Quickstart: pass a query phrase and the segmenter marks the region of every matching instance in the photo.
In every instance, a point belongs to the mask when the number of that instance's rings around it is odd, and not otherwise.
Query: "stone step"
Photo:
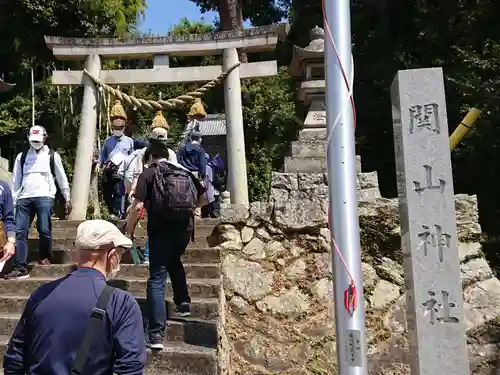
[[[75,264],[56,264],[47,266],[34,264],[28,268],[30,268],[30,277],[55,278],[61,277],[77,268]],[[201,279],[218,278],[220,277],[220,266],[216,263],[197,263],[193,264],[187,263],[184,266],[187,278]],[[120,270],[117,275],[117,278],[134,278],[147,279],[149,276],[149,267],[144,265],[122,264],[121,263]]]
[[[76,229],[79,224],[83,222],[83,220],[64,220],[52,219],[52,225],[53,229],[65,229],[69,228],[70,229],[74,228]],[[196,219],[196,223],[197,227],[213,227],[220,223],[220,219],[206,218],[208,219]],[[119,228],[125,224],[125,220],[119,220],[114,222]],[[147,227],[147,219],[139,221],[138,226]],[[35,228],[35,221],[32,226],[32,228]]]
[[[285,173],[322,173],[326,172],[326,157],[302,157],[298,158],[292,157],[285,157],[284,170]],[[356,156],[356,172],[361,174],[361,160],[360,156]]]
[[[192,298],[191,305],[191,316],[194,318],[204,320],[211,320],[215,319],[219,316],[218,307],[218,300],[215,298]],[[21,314],[29,296],[26,294],[24,295],[0,295],[0,314]],[[171,299],[165,301],[167,312],[167,317],[174,319],[176,314],[174,313],[175,306]],[[144,314],[145,314],[147,307],[146,297],[135,297],[135,298]]]
[[[220,262],[219,251],[217,248],[208,246],[206,239],[202,240],[198,240],[190,243],[182,258],[184,263],[216,263]],[[77,252],[73,248],[73,244],[74,240],[70,239],[53,239],[53,254],[52,263],[59,264],[74,263],[77,259]],[[29,257],[30,261],[35,261],[39,259],[38,244],[38,240],[28,240],[29,250]],[[132,262],[129,254],[127,252],[122,259],[122,263],[127,264]],[[134,243],[144,249],[145,240],[139,240]]]
[[[188,344],[202,346],[211,348],[215,348],[217,344],[217,323],[215,320],[209,321],[192,318],[177,318],[174,320],[167,321],[168,327],[166,328],[165,343],[176,341],[179,342],[184,342]],[[8,336],[12,335],[17,324],[22,314],[0,314],[0,336]],[[145,320],[145,329],[147,324]]]
[[[191,345],[179,342],[168,342],[164,350],[155,352],[148,350],[147,367],[146,365],[145,375],[175,374],[176,375],[217,375],[217,358],[215,349]],[[9,338],[9,336],[0,336],[0,357],[4,356]]]
[[[31,277],[27,279],[17,280],[0,280],[0,293],[3,295],[29,295],[41,285],[53,280],[53,278],[37,278]],[[202,298],[213,298],[218,297],[220,279],[188,279],[188,287],[190,296]],[[134,279],[129,278],[125,279],[110,280],[109,284],[113,286],[127,291],[136,296],[145,296],[146,292],[147,280],[143,279]],[[165,292],[165,296],[172,296],[171,282],[167,282]]]
[[[52,238],[76,238],[77,225],[71,226],[53,226],[52,231]],[[212,234],[214,227],[213,225],[207,226],[199,226],[197,225],[195,229],[195,237],[199,238],[203,238],[208,236]],[[137,227],[134,234],[136,238],[147,237],[147,229],[146,225],[140,226],[142,227]],[[38,232],[33,226],[30,230],[28,238],[38,238]]]

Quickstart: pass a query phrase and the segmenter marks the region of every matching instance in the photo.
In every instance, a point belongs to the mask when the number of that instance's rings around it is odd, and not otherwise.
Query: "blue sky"
[[[211,24],[217,16],[217,13],[213,12],[202,14],[195,4],[188,0],[147,0],[148,6],[146,11],[146,15],[139,28],[141,32],[146,32],[150,31],[155,34],[166,35],[171,27],[178,23],[183,17],[187,17],[191,21],[198,21],[203,18],[205,22]]]

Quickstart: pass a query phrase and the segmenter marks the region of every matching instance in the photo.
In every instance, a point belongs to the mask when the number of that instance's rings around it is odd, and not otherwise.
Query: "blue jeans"
[[[149,257],[149,240],[147,240],[145,245],[144,254],[145,257]]]
[[[51,217],[53,213],[53,198],[47,197],[36,197],[30,198],[18,199],[15,212],[16,228],[16,251],[14,263],[15,268],[21,270],[25,270],[28,262],[28,235],[35,213],[37,217],[37,221],[36,225],[39,236],[39,246],[40,260],[45,259],[51,259],[52,251],[52,222]]]
[[[148,326],[150,336],[158,334],[164,334],[166,322],[165,293],[165,285],[167,272],[171,281],[174,297],[174,304],[179,305],[186,302],[190,304],[190,300],[184,267],[181,260],[181,257],[190,241],[192,230],[187,230],[186,226],[167,225],[168,230],[162,232],[148,233],[149,237],[148,239],[150,252],[149,256],[150,262],[149,269],[150,275],[147,284]]]

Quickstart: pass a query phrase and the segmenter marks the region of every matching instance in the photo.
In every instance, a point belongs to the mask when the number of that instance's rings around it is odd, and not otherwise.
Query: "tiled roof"
[[[225,114],[209,114],[203,119],[198,121],[199,129],[203,136],[226,136],[226,125]],[[189,122],[185,131],[187,135],[191,131]]]

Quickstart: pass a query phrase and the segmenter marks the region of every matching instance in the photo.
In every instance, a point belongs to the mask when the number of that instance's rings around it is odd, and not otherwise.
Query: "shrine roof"
[[[129,39],[97,38],[77,38],[50,36],[45,36],[45,41],[48,48],[52,50],[55,56],[60,59],[81,59],[93,53],[98,54],[105,58],[135,59],[164,54],[175,56],[192,56],[215,55],[220,54],[225,48],[237,48],[249,52],[256,52],[273,50],[279,40],[283,39],[288,31],[288,24],[276,24],[241,30],[223,31],[199,34],[156,36]]]

